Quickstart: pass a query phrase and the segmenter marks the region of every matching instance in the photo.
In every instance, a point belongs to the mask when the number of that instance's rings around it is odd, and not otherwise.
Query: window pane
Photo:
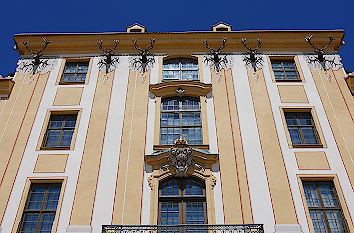
[[[38,233],[50,233],[51,231],[55,216],[55,213],[44,213],[41,215],[41,219],[39,225]]]
[[[272,69],[274,73],[276,81],[277,80],[299,80],[296,70],[296,68],[293,60],[273,60],[271,61],[272,65]]]
[[[320,203],[318,193],[317,193],[315,184],[308,183],[304,183],[303,187],[304,187],[305,196],[307,201],[308,206],[311,207],[320,207]]]
[[[168,202],[162,202],[161,205],[161,225],[174,225],[179,224],[179,208],[178,203]]]
[[[176,59],[169,59],[164,61],[163,68],[163,79],[166,80],[199,80],[198,73],[198,64],[197,60],[184,58],[178,58]]]
[[[173,180],[161,184],[161,195],[164,196],[177,196],[179,195],[179,191],[178,182],[177,180]]]
[[[346,231],[343,220],[341,211],[337,202],[334,186],[332,182],[304,182],[303,185],[305,193],[306,200],[309,208],[311,218],[316,232],[332,232],[345,233]]]
[[[84,82],[88,71],[88,67],[89,63],[87,62],[66,62],[64,72],[61,82],[65,83],[66,82]]]
[[[310,214],[313,224],[314,228],[316,233],[327,233],[328,231],[326,226],[326,222],[324,218],[324,213],[322,211],[318,211],[312,210],[311,209]]]
[[[186,182],[186,195],[203,195],[203,184],[199,182],[195,181],[197,180],[188,179]]]
[[[66,147],[70,146],[71,142],[72,136],[73,135],[76,122],[77,115],[51,115],[50,120],[47,131],[46,136],[46,140],[44,144],[45,147]]]
[[[328,210],[325,212],[328,220],[329,226],[331,230],[332,233],[339,233],[346,232],[346,231],[342,218],[340,211],[336,210]]]
[[[313,123],[312,117],[310,112],[286,112],[284,113],[289,133],[291,137],[292,143],[294,145],[315,145],[319,144],[318,138],[317,136],[317,132]]]
[[[21,232],[24,233],[34,233],[36,228],[39,217],[39,213],[25,213],[23,217],[23,222]]]
[[[187,202],[186,205],[186,224],[204,224],[204,203],[202,202]]]
[[[60,194],[61,184],[32,184],[30,190],[27,202],[22,219],[22,224],[19,232],[24,233],[50,233],[52,228],[53,223],[55,216]]]

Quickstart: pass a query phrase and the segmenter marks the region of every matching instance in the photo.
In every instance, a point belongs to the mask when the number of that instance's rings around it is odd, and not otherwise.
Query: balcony
[[[263,224],[232,224],[212,225],[208,225],[202,224],[204,225],[102,225],[102,233],[264,233]]]

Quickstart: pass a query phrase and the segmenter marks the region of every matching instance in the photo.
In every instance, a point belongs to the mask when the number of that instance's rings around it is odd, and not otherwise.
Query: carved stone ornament
[[[49,71],[53,70],[53,69],[57,63],[57,59],[41,59],[41,61],[39,65],[37,66],[34,65],[34,59],[22,59],[18,61],[16,72],[23,73],[32,73],[32,74],[40,72],[42,74],[43,74]]]
[[[323,62],[321,62],[317,59],[316,55],[306,55],[305,57],[309,67],[315,70],[317,70],[322,69],[327,70],[330,68],[334,70],[336,70],[344,66],[342,64],[341,61],[341,57],[340,59],[339,55],[324,55],[324,59]]]
[[[184,139],[177,139],[175,142],[174,146],[170,148],[168,157],[169,163],[168,165],[163,166],[164,169],[169,168],[173,166],[176,172],[176,177],[188,177],[187,172],[190,167],[193,166],[198,169],[204,171],[204,167],[201,165],[199,165],[194,162],[193,149],[189,146],[188,145],[186,140]]]

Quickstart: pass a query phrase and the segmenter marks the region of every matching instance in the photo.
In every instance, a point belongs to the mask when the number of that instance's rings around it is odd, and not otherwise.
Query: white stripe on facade
[[[101,225],[107,225],[111,224],[113,211],[113,206],[116,188],[116,183],[119,159],[120,155],[121,139],[122,135],[125,107],[127,90],[129,73],[129,65],[128,56],[119,57],[119,63],[115,71],[111,97],[111,102],[109,108],[104,143],[102,151],[102,155],[98,181],[92,219],[93,232],[99,233],[102,229]]]

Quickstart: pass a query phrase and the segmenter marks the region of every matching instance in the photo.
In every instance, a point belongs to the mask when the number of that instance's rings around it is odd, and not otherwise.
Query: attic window
[[[137,28],[135,29],[130,29],[130,32],[142,32],[142,29]]]
[[[226,27],[219,27],[214,30],[218,31],[228,31],[230,30]]]
[[[135,24],[134,24],[130,26],[128,26],[126,32],[129,33],[145,33],[147,31],[145,26],[141,25],[137,23]]]
[[[217,32],[221,32],[232,31],[232,26],[228,24],[223,22],[220,22],[216,24],[211,27],[212,31]]]

